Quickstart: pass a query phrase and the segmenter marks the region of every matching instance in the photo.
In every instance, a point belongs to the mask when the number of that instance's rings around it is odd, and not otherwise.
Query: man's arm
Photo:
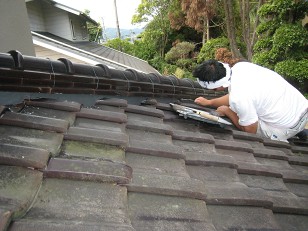
[[[218,112],[220,116],[227,116],[232,122],[239,130],[244,131],[249,133],[253,133],[256,134],[258,127],[258,121],[250,125],[246,126],[242,126],[238,123],[239,119],[239,118],[235,112],[231,110],[228,106],[221,106],[217,108],[217,112]]]
[[[217,108],[224,105],[227,106],[229,106],[229,94],[227,94],[223,96],[218,98],[211,99],[207,99],[203,97],[199,97],[195,99],[195,103],[196,103],[203,106],[208,106]]]

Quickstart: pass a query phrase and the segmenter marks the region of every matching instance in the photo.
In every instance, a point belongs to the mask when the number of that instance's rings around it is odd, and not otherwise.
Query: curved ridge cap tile
[[[19,145],[5,144],[0,144],[0,164],[5,165],[18,166],[35,168],[36,169],[42,169],[46,167],[49,157],[49,153],[47,150],[39,148],[23,146]]]
[[[253,153],[255,157],[267,158],[272,159],[285,160],[289,160],[289,158],[284,152],[280,150],[276,150],[264,148],[253,148]]]
[[[119,123],[126,123],[127,121],[127,115],[123,113],[117,112],[106,111],[97,109],[81,108],[81,110],[80,111],[76,113],[76,117],[86,118],[91,119],[101,120],[114,122]]]
[[[29,100],[25,100],[25,104],[29,106],[34,106],[47,108],[52,109],[61,110],[71,112],[76,112],[80,111],[81,105],[80,103],[75,102],[63,101],[59,101],[51,99],[35,99],[31,100],[31,99]]]
[[[22,69],[24,68],[23,63],[24,65],[24,60],[23,56],[19,51],[15,50],[10,50],[8,53],[13,57],[14,63],[16,69]]]
[[[211,144],[214,144],[215,142],[214,138],[212,135],[208,134],[201,133],[197,132],[191,132],[180,130],[174,130],[173,133],[172,138],[176,140],[190,141],[193,142],[203,142]]]
[[[234,130],[232,130],[232,133],[234,138],[246,140],[253,141],[263,142],[263,138],[259,135],[257,134],[253,134],[245,132]]]
[[[126,185],[129,192],[149,193],[159,195],[180,196],[189,198],[193,198],[202,200],[206,200],[206,192],[204,183],[200,180],[186,177],[172,176],[158,174],[148,173],[133,173],[133,178],[131,183]]]
[[[125,109],[126,112],[129,112],[139,114],[147,115],[156,117],[161,118],[165,117],[164,116],[164,114],[161,110],[149,107],[135,105],[129,104],[128,105]]]
[[[76,127],[70,127],[70,128],[66,134],[64,134],[64,139],[69,140],[82,141],[98,143],[114,145],[125,147],[128,145],[128,137],[126,134],[118,132],[112,132],[108,130],[100,130],[84,128]]]
[[[49,162],[47,168],[44,172],[44,176],[52,178],[61,178],[78,180],[82,180],[104,182],[114,182],[120,184],[125,184],[129,183],[132,178],[132,169],[130,166],[120,163],[108,161],[70,159],[56,158],[52,158]]]
[[[243,142],[231,141],[224,140],[220,140],[216,139],[215,142],[215,147],[218,149],[232,150],[239,151],[243,151],[251,153],[253,153],[253,149],[251,145],[247,143]]]
[[[111,77],[110,72],[110,70],[108,66],[103,64],[97,64],[95,65],[99,67],[103,70],[104,74],[103,73],[104,77],[106,77],[110,78]]]
[[[65,58],[59,58],[58,60],[62,62],[62,64],[63,62],[66,68],[67,74],[74,74],[75,72],[74,66],[72,62],[69,60]]]
[[[42,130],[47,131],[51,131],[63,133],[66,132],[69,126],[69,122],[65,120],[52,118],[33,115],[10,112],[8,112],[1,116],[0,120],[0,124],[6,125],[17,126],[27,128]]]
[[[96,101],[95,105],[103,105],[119,107],[127,107],[128,103],[127,104],[127,100],[115,98],[110,98],[108,99],[100,99]]]
[[[171,135],[173,134],[173,130],[172,126],[166,124],[160,123],[156,123],[144,121],[136,120],[128,120],[127,125],[126,123],[126,128],[138,130],[153,132],[166,134],[167,135]]]

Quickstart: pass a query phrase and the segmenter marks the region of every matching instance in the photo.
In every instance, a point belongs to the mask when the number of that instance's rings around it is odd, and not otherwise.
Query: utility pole
[[[121,35],[120,30],[118,18],[117,7],[116,0],[114,0],[114,5],[115,9],[116,19],[117,30],[118,38],[121,39]]]

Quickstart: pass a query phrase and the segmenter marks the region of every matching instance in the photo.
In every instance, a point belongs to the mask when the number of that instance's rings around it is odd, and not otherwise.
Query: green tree
[[[89,22],[87,22],[87,28],[89,35],[89,41],[93,41],[96,42],[100,41],[100,40],[102,33],[102,28],[99,22],[98,25],[94,25],[93,23]],[[86,9],[84,11],[84,15],[85,13],[88,17],[90,14],[90,10]]]
[[[302,26],[301,22],[308,10],[308,2],[305,0],[272,0],[265,4],[261,7],[258,13],[262,22],[257,28],[259,39],[254,47],[254,51],[253,62],[260,64],[278,72],[286,78],[302,91],[306,92],[305,82],[307,82],[308,78],[307,59],[308,61],[308,31]]]
[[[116,39],[108,40],[104,45],[106,46],[122,52],[133,55],[134,50],[134,46],[127,40],[123,40],[118,38],[114,38]]]
[[[132,22],[134,23],[149,22],[145,28],[145,32],[143,36],[155,45],[159,55],[164,58],[165,52],[165,48],[168,41],[169,35],[171,30],[170,23],[168,16],[168,11],[169,13],[171,5],[169,0],[142,0],[141,4],[138,6],[137,13],[133,15]]]

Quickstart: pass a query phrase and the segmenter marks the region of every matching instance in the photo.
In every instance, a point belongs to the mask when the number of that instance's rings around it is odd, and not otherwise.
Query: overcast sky
[[[105,28],[111,27],[116,28],[116,21],[114,4],[114,0],[77,0],[79,1],[73,0],[55,0],[55,1],[83,12],[86,9],[90,11],[90,17],[96,21],[102,24],[102,17],[103,19]],[[139,24],[131,25],[131,20],[133,15],[141,2],[141,0],[117,0],[117,8],[119,24],[121,29],[141,28],[143,25]]]

